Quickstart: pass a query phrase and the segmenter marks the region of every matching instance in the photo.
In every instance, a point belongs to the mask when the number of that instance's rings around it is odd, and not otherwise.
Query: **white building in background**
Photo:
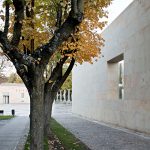
[[[26,103],[30,103],[30,98],[27,90],[24,84],[20,83],[4,83],[0,84],[0,104],[15,104],[13,103],[19,104]]]
[[[144,132],[150,133],[150,0],[135,0],[128,7],[110,26],[106,28],[102,34],[105,40],[105,46],[102,51],[102,55],[105,55],[92,65],[87,63],[85,63],[74,68],[73,73],[73,89],[72,87],[73,95],[72,108],[74,113],[93,119],[104,122],[117,125],[128,128]]]

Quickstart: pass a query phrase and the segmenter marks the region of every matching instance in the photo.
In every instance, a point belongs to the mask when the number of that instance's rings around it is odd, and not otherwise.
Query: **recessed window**
[[[118,85],[119,89],[119,99],[124,99],[124,60],[123,60],[118,63],[119,65],[119,83]]]
[[[119,55],[109,60],[108,61],[107,66],[108,64],[108,98],[111,99],[124,99],[124,55],[122,54]]]

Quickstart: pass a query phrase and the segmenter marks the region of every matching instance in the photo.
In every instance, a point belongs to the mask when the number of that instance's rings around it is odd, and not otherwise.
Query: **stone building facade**
[[[90,118],[107,123],[118,125],[127,128],[143,132],[150,133],[150,0],[134,0],[122,14],[110,25],[104,30],[102,34],[105,40],[105,46],[102,50],[102,57],[96,62],[92,65],[85,63],[74,68],[73,73],[73,102],[72,107],[74,113]]]
[[[0,104],[17,104],[26,103],[30,103],[30,100],[28,92],[24,84],[18,83],[4,83],[0,84]]]

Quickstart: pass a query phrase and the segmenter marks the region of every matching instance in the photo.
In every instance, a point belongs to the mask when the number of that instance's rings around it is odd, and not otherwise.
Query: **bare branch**
[[[57,91],[63,84],[71,72],[75,63],[75,59],[73,57],[72,59],[69,66],[64,74],[61,79],[58,79],[55,83],[52,88],[52,91]]]
[[[66,56],[62,58],[59,63],[57,63],[56,67],[54,69],[51,74],[49,81],[55,81],[58,77],[59,76],[62,69],[63,64],[64,64],[68,57],[69,56]]]
[[[4,33],[7,37],[9,26],[9,9],[10,5],[9,5],[8,1],[5,2],[6,4],[5,17],[5,24],[4,29]]]
[[[50,78],[49,79],[45,84],[45,89],[47,92],[46,93],[51,91],[51,89],[57,80],[59,77],[60,79],[60,75],[62,79],[62,71],[63,65],[67,59],[69,57],[67,56],[66,56],[62,58],[56,66],[52,72]],[[56,90],[55,92],[57,92]]]
[[[22,22],[24,18],[24,12],[25,0],[13,0],[13,2],[15,9],[15,21],[13,31],[13,37],[11,43],[13,46],[18,46],[18,45],[20,41],[21,34],[22,24],[24,22]]]
[[[63,57],[62,59],[60,59],[59,63],[58,61],[54,69],[51,69],[51,74],[49,70],[49,76],[47,76],[45,84],[46,83],[50,83],[55,81],[60,74],[60,73],[62,69],[63,64],[64,64],[68,57],[68,56]]]

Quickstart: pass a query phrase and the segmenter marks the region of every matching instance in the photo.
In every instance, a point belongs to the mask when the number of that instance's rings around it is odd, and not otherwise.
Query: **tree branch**
[[[15,21],[13,31],[13,35],[11,43],[13,46],[18,46],[19,42],[20,42],[21,32],[23,22],[22,22],[24,18],[24,12],[25,0],[13,0],[13,2],[15,9]]]
[[[77,3],[78,11],[81,13],[85,12],[84,11],[84,0],[78,0]]]
[[[6,1],[6,18],[5,23],[4,32],[0,31],[0,42],[2,45],[4,53],[8,56],[13,63],[15,67],[16,68],[18,73],[23,79],[24,81],[25,79],[27,84],[27,75],[25,78],[25,75],[28,71],[28,67],[31,67],[32,63],[33,63],[32,60],[35,61],[29,57],[31,56],[27,56],[24,54],[20,53],[17,47],[19,43],[21,35],[22,23],[22,22],[24,18],[24,10],[25,0],[13,0],[13,2],[15,9],[15,22],[14,26],[13,37],[11,43],[9,41],[6,35],[7,35],[9,26],[9,2]]]
[[[71,10],[68,17],[64,23],[63,23],[59,29],[55,31],[54,35],[47,44],[44,45],[36,49],[32,56],[36,59],[41,58],[41,63],[43,63],[47,64],[49,60],[49,59],[54,53],[57,49],[64,41],[68,39],[72,32],[73,33],[74,31],[76,26],[80,24],[82,21],[83,17],[83,13],[79,12],[74,16],[72,13],[72,10]],[[81,0],[78,2],[80,2],[85,0]]]
[[[26,67],[27,66],[25,66],[22,64],[21,64],[16,61],[14,62],[13,63],[16,69],[19,76],[20,76],[28,90],[29,90],[32,88],[32,84],[31,79],[29,75],[29,73]],[[32,91],[28,91],[30,92]]]
[[[63,84],[71,72],[75,63],[75,59],[73,57],[68,68],[65,73],[60,80],[58,79],[54,84],[52,88],[52,91],[57,91]]]
[[[83,15],[84,7],[84,0],[71,0],[71,8],[72,14],[74,17],[75,18],[76,18],[80,20],[84,19],[79,17],[82,13]],[[83,17],[83,16],[82,15],[82,17]]]
[[[0,31],[0,43],[1,43],[3,47],[3,51],[9,56],[12,62],[14,62],[16,60],[20,62],[20,63],[25,65],[30,66],[32,62],[28,61],[27,57],[20,52],[19,52],[17,48],[12,46],[9,42],[7,38],[5,38],[4,33]]]
[[[78,12],[78,8],[77,4],[78,0],[71,0],[71,6],[72,12],[73,14],[77,14]]]
[[[55,81],[58,77],[60,74],[59,74],[62,69],[63,64],[64,64],[68,57],[69,56],[66,56],[62,58],[59,63],[57,63],[56,67],[54,69],[51,74],[49,81]]]
[[[57,5],[57,16],[56,21],[57,19],[56,23],[56,27],[59,28],[61,27],[62,19],[62,7],[60,3],[58,4]]]
[[[67,56],[66,56],[62,58],[53,70],[50,77],[49,76],[49,80],[45,83],[45,90],[48,92],[52,91],[51,90],[51,88],[55,82],[60,76],[60,73],[62,76],[61,72],[62,74],[61,70],[62,72],[63,65],[67,59],[69,57]]]
[[[9,27],[9,8],[10,6],[8,1],[6,1],[5,4],[6,4],[5,15],[5,21],[4,32],[5,36],[7,36]]]
[[[27,71],[32,68],[32,62],[31,62],[26,58],[23,57],[26,55],[24,55],[17,50],[19,49],[17,49],[11,45],[10,44],[7,38],[8,37],[5,37],[3,32],[0,31],[0,43],[2,44],[2,48],[4,52],[10,59],[13,63],[18,73],[24,82],[27,87],[28,87],[28,86],[30,83],[29,78],[27,77],[30,71]]]
[[[14,65],[17,71],[17,72],[20,76],[24,82],[27,88],[29,88],[31,84],[30,85],[31,81],[30,83],[29,78],[27,74],[28,74],[28,67],[29,69],[28,64],[30,62],[26,61],[23,57],[23,56],[24,55],[19,52],[18,51],[16,48],[11,46],[6,36],[4,36],[4,32],[0,31],[0,43],[2,44],[2,48],[6,56],[9,57],[9,58]],[[26,64],[28,65],[23,65]]]

